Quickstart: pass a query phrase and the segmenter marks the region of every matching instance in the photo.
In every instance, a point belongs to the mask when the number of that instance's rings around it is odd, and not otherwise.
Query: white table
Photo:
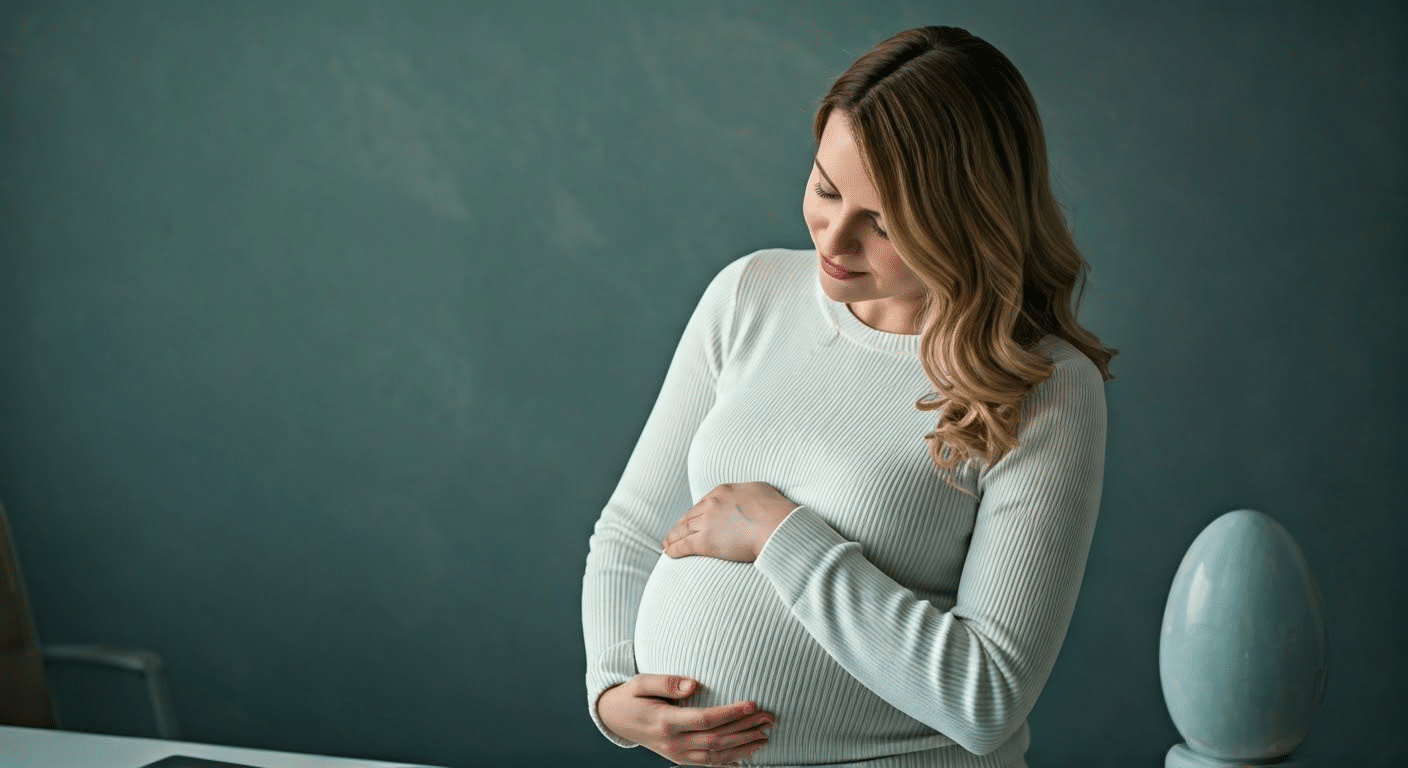
[[[4,768],[136,768],[171,755],[184,755],[266,768],[429,768],[404,764],[201,744],[186,742],[112,736],[58,730],[0,726],[0,765]]]

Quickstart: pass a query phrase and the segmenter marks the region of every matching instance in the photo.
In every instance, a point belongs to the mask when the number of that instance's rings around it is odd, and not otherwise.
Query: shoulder
[[[1022,405],[1021,421],[1018,425],[1018,444],[1031,440],[1041,441],[1037,433],[1052,430],[1103,442],[1105,432],[1105,381],[1096,365],[1070,342],[1053,334],[1036,343],[1034,351],[1052,362],[1052,373],[1028,393]]]
[[[699,301],[691,321],[692,325],[710,328],[722,338],[731,338],[760,324],[772,324],[791,314],[809,294],[809,287],[816,279],[811,273],[813,261],[808,251],[773,248],[754,251],[727,264],[711,280]]]
[[[1077,348],[1066,340],[1049,334],[1038,342],[1032,350],[1053,362],[1051,375],[1033,389],[1033,393],[1040,391],[1076,391],[1103,395],[1104,381],[1097,366]]]
[[[723,268],[714,279],[715,283],[722,282],[728,284],[733,290],[762,291],[788,290],[810,285],[814,262],[810,251],[773,248],[755,251],[737,259]]]
[[[1034,476],[1050,476],[1054,472],[1078,473],[1102,466],[1107,420],[1103,379],[1097,366],[1068,341],[1048,335],[1032,349],[1052,361],[1051,375],[1031,389],[1023,401],[1017,430],[1018,444],[994,465],[980,472],[979,487],[986,492],[1004,482],[1016,482],[1018,487],[1026,487]],[[1097,473],[1082,476],[1099,479]]]
[[[1105,418],[1105,384],[1098,367],[1072,344],[1056,336],[1047,336],[1037,343],[1033,350],[1051,361],[1052,369],[1047,379],[1039,383],[1029,392],[1022,405],[1023,414],[1019,428],[1019,443],[1024,437],[1021,433],[1034,426],[1034,422],[1061,423],[1067,428],[1082,431],[1092,430],[1103,433]]]
[[[754,251],[730,263],[717,273],[706,290],[701,304],[746,312],[775,311],[809,298],[815,281],[813,252],[788,249],[773,248]]]

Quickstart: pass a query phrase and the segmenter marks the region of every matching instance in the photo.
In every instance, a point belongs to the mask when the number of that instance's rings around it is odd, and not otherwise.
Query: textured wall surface
[[[1057,188],[1092,267],[1082,318],[1123,354],[1115,360],[1105,501],[1080,603],[1061,660],[1032,718],[1032,766],[1157,765],[1177,738],[1159,691],[1157,643],[1165,598],[1183,550],[1218,513],[1245,506],[1269,512],[1296,537],[1321,584],[1330,628],[1331,674],[1322,713],[1301,754],[1325,765],[1390,765],[1408,759],[1401,742],[1405,531],[1402,369],[1408,162],[1403,6],[1389,3],[1045,3],[1033,2],[596,3],[188,2],[0,2],[0,482],[44,642],[101,641],[153,649],[165,656],[185,736],[196,740],[455,765],[658,764],[601,740],[584,713],[578,598],[587,535],[631,448],[686,318],[706,282],[721,265],[757,247],[808,245],[799,207],[811,152],[810,113],[833,77],[870,45],[898,29],[934,22],[964,26],[1001,47],[1025,73],[1044,112]]]

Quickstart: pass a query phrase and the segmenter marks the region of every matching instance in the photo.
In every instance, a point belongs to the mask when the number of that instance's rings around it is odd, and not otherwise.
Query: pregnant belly
[[[635,654],[639,672],[686,675],[701,682],[702,691],[682,703],[688,706],[711,706],[749,699],[777,716],[769,745],[756,754],[752,764],[767,765],[769,755],[794,762],[808,757],[826,761],[856,760],[952,743],[948,739],[889,705],[839,666],[806,631],[754,566],[695,556],[674,560],[662,555],[645,587],[637,619]]]

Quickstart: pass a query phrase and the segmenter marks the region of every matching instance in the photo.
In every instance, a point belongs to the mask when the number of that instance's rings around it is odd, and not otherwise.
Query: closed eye
[[[842,196],[837,193],[827,192],[820,183],[816,183],[813,188],[814,192],[820,197],[826,199],[838,199]],[[888,234],[884,229],[879,226],[878,222],[873,215],[869,217],[869,224],[871,228],[878,236],[888,239]]]

